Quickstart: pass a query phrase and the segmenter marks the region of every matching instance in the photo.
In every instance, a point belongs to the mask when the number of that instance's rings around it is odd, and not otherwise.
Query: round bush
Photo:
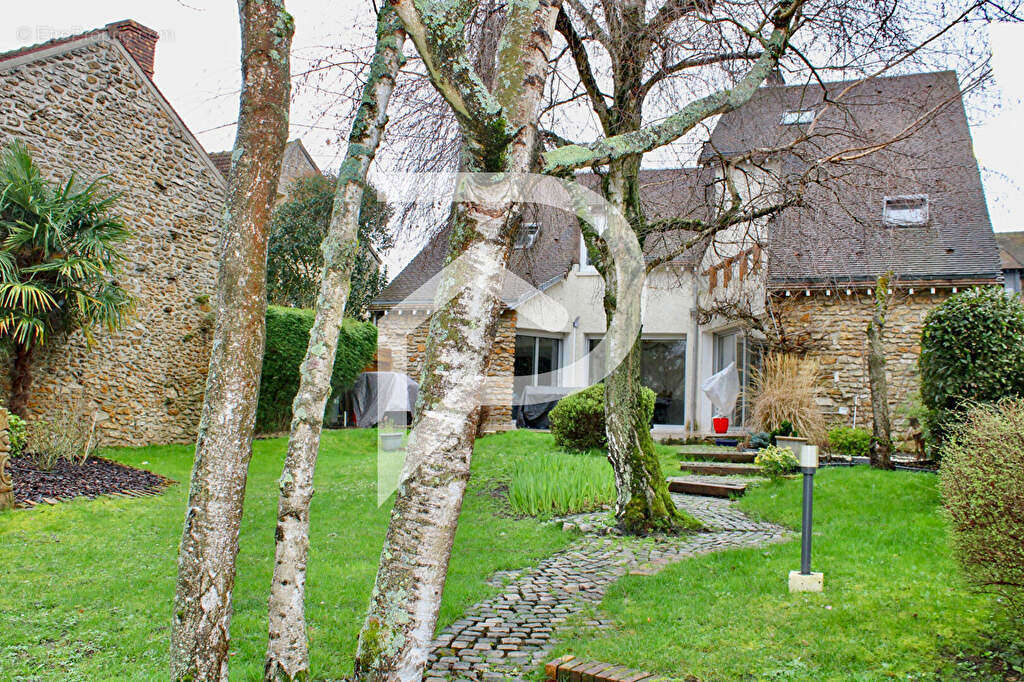
[[[761,449],[755,457],[755,465],[761,468],[762,472],[773,480],[794,472],[799,466],[799,460],[789,447],[781,448],[776,445],[770,445]]]
[[[943,448],[940,474],[943,499],[950,519],[956,552],[969,580],[981,588],[1001,594],[1019,617],[1024,617],[1024,481],[1024,400],[1005,400],[995,404],[977,404],[968,409],[963,422],[952,427]]]
[[[927,315],[922,333],[922,349],[919,361],[922,400],[928,411],[928,426],[932,435],[940,441],[949,425],[959,420],[967,404],[974,402],[993,402],[1003,398],[1024,395],[1024,306],[1017,295],[1009,294],[999,287],[968,290],[951,297]]]
[[[299,369],[306,352],[314,316],[313,310],[269,306],[266,317],[266,342],[255,428],[260,434],[288,429],[292,416],[292,403],[298,390],[300,379]],[[331,381],[331,394],[348,389],[374,356],[377,338],[376,327],[371,323],[345,319],[342,325]]]
[[[570,451],[584,451],[597,448],[602,449],[607,448],[606,426],[604,408],[604,383],[599,383],[562,398],[549,413],[549,424],[557,446]],[[652,420],[656,395],[650,388],[641,387],[642,408],[646,415],[641,415],[643,421],[648,423]]]

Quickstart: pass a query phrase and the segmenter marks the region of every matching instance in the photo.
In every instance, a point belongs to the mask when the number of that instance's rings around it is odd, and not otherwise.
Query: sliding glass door
[[[652,389],[656,395],[653,423],[657,425],[682,426],[685,421],[685,385],[686,337],[661,339],[642,339],[641,344],[641,358],[640,377],[642,385]],[[589,369],[592,384],[604,378],[604,359],[598,346],[601,338],[590,338],[589,343]]]
[[[746,426],[748,417],[748,389],[751,378],[751,372],[760,366],[762,352],[761,345],[739,330],[713,334],[713,374],[720,371],[735,361],[741,390],[734,413],[728,417],[735,426]]]
[[[555,386],[559,385],[559,370],[561,366],[561,339],[528,335],[516,335],[514,366],[514,388],[516,397],[521,394],[523,387],[530,385]]]

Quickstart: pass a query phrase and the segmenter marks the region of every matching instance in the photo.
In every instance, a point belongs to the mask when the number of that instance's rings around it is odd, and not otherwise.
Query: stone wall
[[[512,310],[506,310],[499,319],[493,347],[489,359],[487,372],[486,407],[480,430],[485,433],[506,430],[513,427],[512,410],[516,320],[516,313]],[[380,358],[390,354],[390,371],[404,372],[418,381],[424,358],[429,330],[429,318],[422,312],[403,310],[401,315],[397,310],[392,310],[378,321],[378,353]],[[381,365],[381,371],[389,369]]]
[[[809,297],[802,290],[791,297],[773,296],[772,305],[784,330],[789,334],[807,332],[815,349],[811,354],[820,360],[824,374],[825,395],[820,402],[829,419],[851,424],[856,406],[857,426],[870,429],[872,416],[867,365],[867,342],[866,329],[871,317],[873,298],[862,289],[847,295],[832,289],[830,297],[821,291],[812,291]],[[919,388],[917,361],[920,353],[920,336],[925,315],[951,295],[949,290],[937,290],[934,295],[927,289],[910,294],[906,288],[896,292],[889,312],[884,338],[887,355],[887,373],[894,440],[908,427],[905,417],[897,412],[905,404],[908,396]],[[838,414],[840,407],[847,409],[847,414]]]
[[[29,417],[41,417],[62,409],[73,399],[84,401],[98,412],[101,443],[126,445],[194,441],[202,403],[212,327],[211,300],[216,284],[218,225],[224,197],[224,183],[187,132],[171,114],[145,78],[114,43],[105,40],[25,63],[0,61],[0,145],[22,139],[49,180],[65,180],[72,171],[84,182],[104,175],[108,191],[122,194],[116,208],[135,235],[123,248],[127,258],[121,282],[137,300],[137,312],[126,328],[113,334],[97,329],[91,350],[80,331],[54,343],[36,358]],[[10,377],[5,369],[2,389],[6,398]]]

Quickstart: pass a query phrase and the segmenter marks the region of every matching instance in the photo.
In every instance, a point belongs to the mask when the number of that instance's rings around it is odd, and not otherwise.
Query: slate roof
[[[1024,269],[1024,231],[1016,231],[1014,232],[1004,232],[995,234],[995,238],[1000,250],[1001,264],[1003,270]]]
[[[230,171],[232,151],[212,152],[209,155],[213,163],[220,173],[221,173],[226,179]]]
[[[810,140],[799,144],[795,153],[783,157],[783,173],[800,174],[813,161],[840,150],[857,149],[899,138],[883,150],[825,170],[830,176],[827,186],[811,185],[806,195],[807,206],[788,210],[770,221],[769,276],[773,287],[799,283],[870,280],[891,268],[901,280],[996,282],[1000,272],[1000,262],[955,72],[947,71],[872,79],[858,85],[852,81],[802,86],[762,87],[745,106],[721,117],[700,159],[712,163],[716,153],[732,155],[788,143],[809,126],[780,124],[784,112],[811,109],[822,112]],[[881,219],[886,196],[927,194],[931,219],[925,226],[889,227]],[[838,104],[822,108],[826,94]],[[910,126],[912,135],[902,135]]]
[[[513,306],[536,290],[543,290],[561,280],[579,260],[580,236],[577,219],[574,214],[549,207],[530,207],[525,211],[524,222],[540,222],[542,227],[533,245],[525,249],[514,249],[510,257],[509,270],[516,276],[507,278],[501,295],[506,305]],[[671,217],[703,218],[706,208],[704,195],[708,172],[704,169],[687,168],[683,169],[642,170],[640,175],[641,197],[649,220]],[[446,227],[434,237],[387,286],[374,301],[372,307],[385,308],[399,304],[423,304],[432,301],[433,286],[424,287],[441,269],[446,255],[450,231]],[[690,235],[680,230],[673,233],[650,237],[645,245],[645,256],[649,259],[664,255]],[[693,266],[699,260],[699,249],[692,249],[672,261],[685,266]],[[598,182],[593,174],[581,174],[577,179],[585,186],[595,190]]]

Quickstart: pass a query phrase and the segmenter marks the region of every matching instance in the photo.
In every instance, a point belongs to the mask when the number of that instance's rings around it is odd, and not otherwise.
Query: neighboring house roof
[[[223,151],[221,152],[214,152],[209,154],[210,158],[217,169],[222,175],[226,179],[230,171],[232,151]]]
[[[302,177],[309,177],[323,175],[315,161],[304,146],[301,140],[297,138],[288,142],[283,153],[282,162],[282,169],[279,184],[279,188],[287,189],[294,181]],[[226,179],[229,173],[231,165],[232,151],[226,151],[214,152],[209,155],[214,164]],[[286,191],[279,194],[287,194]]]
[[[841,150],[862,149],[888,141],[892,144],[849,163],[824,168],[828,184],[808,186],[804,206],[787,210],[771,219],[769,234],[769,279],[773,286],[818,282],[871,280],[891,268],[902,280],[996,282],[1000,274],[999,259],[956,74],[948,71],[844,82],[761,88],[744,107],[722,116],[700,158],[710,165],[717,153],[731,155],[775,147],[792,141],[808,126],[781,124],[785,112],[820,111],[811,140],[799,144],[794,153],[780,154],[783,175],[804,173],[810,162]],[[886,197],[924,194],[928,197],[929,221],[923,226],[887,227],[881,217]],[[837,104],[823,108],[826,96]]]
[[[512,250],[508,268],[514,277],[507,277],[502,294],[504,304],[514,306],[538,290],[542,291],[561,280],[579,260],[580,234],[576,215],[546,206],[532,206],[525,211],[524,223],[540,222],[541,228],[534,243],[528,248]],[[641,199],[649,220],[671,217],[703,217],[706,205],[704,194],[706,170],[690,168],[686,169],[642,170],[640,174]],[[428,283],[440,272],[447,253],[450,227],[439,232],[385,288],[372,304],[373,308],[384,308],[400,304],[425,304],[432,300],[434,287]],[[661,256],[688,237],[688,233],[677,231],[670,234],[649,238],[645,246],[645,256],[649,259]],[[672,260],[677,264],[694,265],[698,256],[695,249]],[[598,180],[591,174],[581,174],[577,179],[585,186],[596,190]]]
[[[153,52],[158,35],[155,31],[131,20],[108,23],[105,27],[73,35],[54,39],[46,42],[17,49],[0,54],[0,73],[24,64],[59,56],[102,42],[110,44],[139,72],[146,87],[150,89],[160,106],[168,115],[177,129],[195,149],[201,158],[212,169],[216,170],[214,163],[173,107],[153,81]],[[226,187],[220,174],[214,172],[214,177]]]
[[[1001,265],[1003,270],[1024,269],[1024,231],[1016,231],[1014,232],[1004,232],[995,234],[995,238],[1000,250]]]

